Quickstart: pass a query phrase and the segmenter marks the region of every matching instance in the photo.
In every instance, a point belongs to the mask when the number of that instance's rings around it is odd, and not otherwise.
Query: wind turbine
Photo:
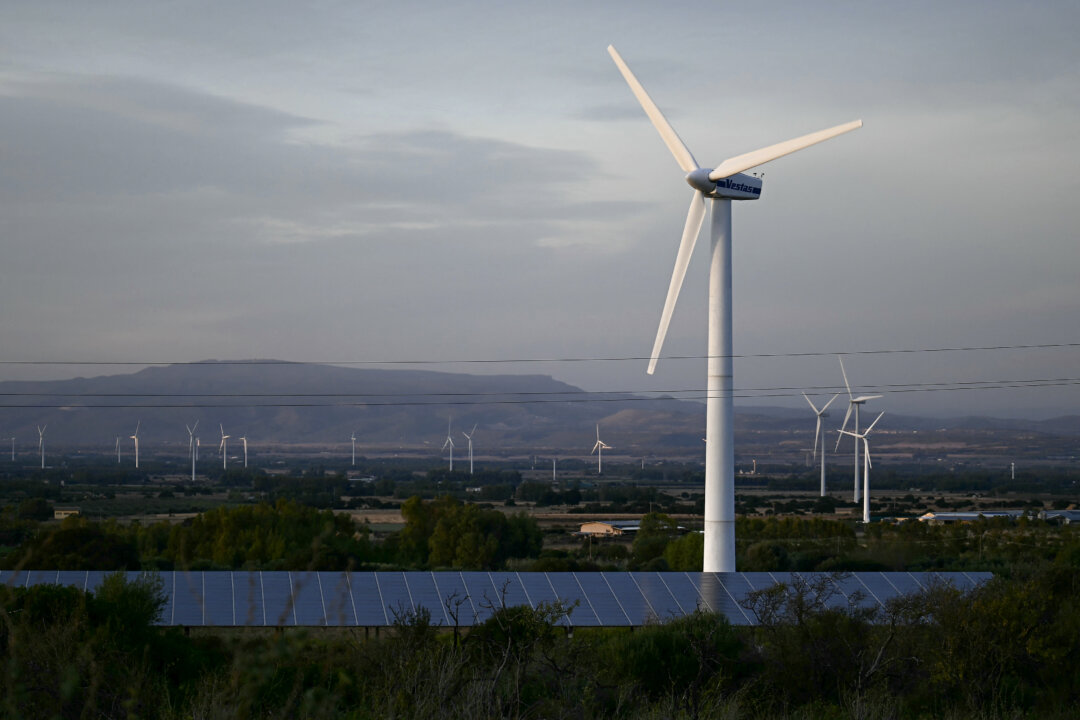
[[[352,466],[355,467],[355,440],[356,442],[355,432],[351,435],[352,449]]]
[[[826,496],[826,458],[824,438],[821,438],[822,419],[828,416],[826,409],[839,397],[839,393],[836,394],[819,410],[805,393],[802,394],[817,416],[817,420],[813,450],[815,459],[816,457],[819,437],[821,441],[821,462],[820,485],[820,497]]]
[[[445,442],[441,449],[445,450],[449,446],[449,471],[453,472],[453,452],[454,444],[451,433],[451,429],[452,417],[448,421],[448,434]]]
[[[245,435],[238,439],[242,441],[244,449],[244,468],[247,469],[248,465],[247,439]]]
[[[44,448],[44,434],[47,424],[36,428],[39,434],[39,449],[41,460],[41,469],[45,469]]]
[[[192,481],[194,484],[195,478],[195,467],[197,456],[197,440],[194,436],[194,433],[198,425],[198,421],[197,419],[193,426],[185,426],[189,434],[189,452],[192,462]]]
[[[704,219],[706,197],[712,201],[711,244],[708,303],[709,311],[707,389],[704,572],[735,572],[733,396],[731,201],[759,199],[763,180],[742,172],[861,127],[861,119],[729,158],[713,169],[702,168],[627,66],[613,46],[609,46],[608,51],[635,96],[685,175],[685,180],[694,190],[647,372],[653,375],[679,293]]]
[[[473,473],[473,450],[472,437],[475,432],[477,426],[476,423],[470,433],[462,433],[468,441],[470,475],[474,474]]]
[[[870,395],[854,396],[851,390],[841,356],[838,356],[841,367],[846,390],[849,397],[849,405],[841,429],[841,433],[845,434],[847,423],[851,416],[853,408],[855,419],[854,432],[858,434],[859,426],[859,412],[861,405],[872,399],[879,399],[883,395]],[[860,499],[859,466],[859,446],[856,440],[854,456],[854,502],[858,503]],[[838,450],[842,437],[838,437],[835,450]]]
[[[120,464],[121,460],[120,442],[120,438],[118,435],[116,438],[116,444],[115,449],[117,457],[117,463]]]
[[[223,427],[219,422],[219,426],[221,433],[221,442],[219,446],[219,451],[222,455],[223,465],[223,469],[227,469],[227,439],[232,436],[224,434]]]
[[[16,438],[13,436],[9,439],[11,439],[11,461],[14,462],[15,460],[15,442]]]
[[[602,453],[603,449],[614,449],[605,443],[600,439],[598,425],[596,427],[597,440],[590,454],[597,453],[598,455],[598,475],[602,473]]]
[[[871,461],[867,436],[876,424],[884,414],[882,411],[877,417],[862,433],[840,430],[841,433],[854,437],[857,446],[859,439],[862,439],[864,446],[864,465],[863,478],[864,482],[863,497],[863,523],[867,525],[870,521],[870,497],[869,474],[872,463]]]
[[[134,440],[135,460],[135,467],[137,470],[139,463],[139,452],[138,431],[142,421],[137,421],[137,426],[134,434],[129,438]]]

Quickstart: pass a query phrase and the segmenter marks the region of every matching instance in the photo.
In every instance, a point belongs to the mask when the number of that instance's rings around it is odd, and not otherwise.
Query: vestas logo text
[[[716,187],[721,188],[749,193],[756,195],[761,195],[761,187],[754,186],[739,182],[733,181],[729,178],[724,178],[716,182]]]

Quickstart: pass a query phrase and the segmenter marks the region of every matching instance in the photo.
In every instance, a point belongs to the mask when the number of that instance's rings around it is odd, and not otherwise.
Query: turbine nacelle
[[[707,168],[698,168],[688,173],[685,177],[686,182],[693,188],[702,193],[705,197],[738,200],[747,200],[758,199],[761,195],[763,183],[759,178],[742,173],[736,173],[731,176],[714,180],[710,175],[715,171]]]

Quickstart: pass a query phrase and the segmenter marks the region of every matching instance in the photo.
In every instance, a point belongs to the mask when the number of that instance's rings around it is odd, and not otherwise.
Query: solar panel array
[[[991,573],[860,572],[847,574],[758,572],[712,573],[672,572],[491,572],[452,571],[306,572],[272,571],[172,571],[159,573],[167,600],[159,624],[166,626],[388,626],[425,608],[432,624],[464,627],[484,623],[497,608],[522,605],[536,609],[545,603],[562,602],[573,609],[557,621],[566,627],[639,626],[689,614],[698,609],[721,613],[734,625],[753,625],[758,619],[743,605],[749,593],[782,583],[789,587],[802,584],[822,592],[829,607],[883,607],[889,599],[944,583],[966,591],[991,578]],[[93,592],[109,573],[102,571],[34,571],[0,571],[0,583],[16,586],[59,584]],[[129,581],[141,573],[127,572]]]

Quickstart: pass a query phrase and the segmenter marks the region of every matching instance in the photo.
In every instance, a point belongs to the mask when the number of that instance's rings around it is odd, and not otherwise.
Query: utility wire
[[[645,361],[652,359],[647,356],[615,356],[611,357],[569,357],[533,358],[414,360],[328,360],[306,361],[282,360],[209,360],[193,361],[45,360],[0,360],[0,365],[23,366],[178,366],[255,365],[318,365],[341,366],[391,365],[515,364],[534,363],[567,363]],[[924,348],[906,348],[836,351],[735,354],[728,356],[714,356],[719,358],[746,359],[874,355],[985,351],[1080,348],[1080,342],[1072,343],[1060,343]],[[711,359],[710,355],[682,355],[678,356],[662,356],[660,359],[669,361]]]
[[[634,396],[630,397],[592,397],[593,393],[581,391],[587,397],[569,397],[517,399],[491,399],[459,400],[443,399],[339,402],[317,402],[217,403],[209,402],[137,404],[0,404],[0,409],[157,409],[180,408],[305,408],[366,407],[445,406],[502,405],[519,405],[561,403],[565,404],[651,402],[667,399],[674,400],[706,400],[710,396],[704,391],[697,391],[697,394],[674,398]],[[1080,379],[1062,380],[1005,382],[994,384],[964,385],[944,387],[910,387],[884,391],[891,393],[966,391],[1017,388],[1054,387],[1080,385]],[[731,397],[738,399],[753,399],[798,397],[799,393],[787,392],[756,392],[748,395],[743,391],[735,391]],[[518,394],[509,392],[494,394],[504,396]],[[198,394],[189,397],[203,397]],[[268,397],[282,397],[275,394]]]

